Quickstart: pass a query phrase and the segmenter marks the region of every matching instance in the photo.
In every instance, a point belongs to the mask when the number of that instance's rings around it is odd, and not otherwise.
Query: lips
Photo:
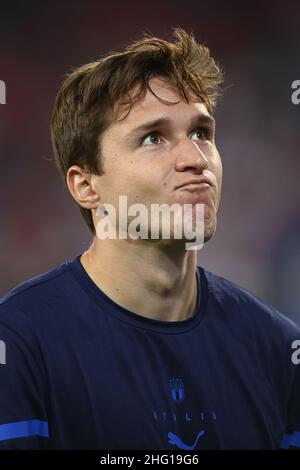
[[[193,191],[198,191],[206,189],[211,187],[212,186],[208,183],[204,182],[202,183],[192,183],[186,184],[178,188],[179,189]]]
[[[215,187],[212,183],[208,178],[204,177],[204,178],[193,179],[186,182],[174,188],[179,190],[175,193],[177,193],[177,201],[184,204],[194,204],[201,203],[205,205],[205,213],[209,206],[211,209],[214,205],[214,193]]]
[[[202,177],[204,178],[193,179],[186,182],[182,184],[176,186],[175,189],[181,189],[198,190],[207,188],[213,186],[212,182],[206,177]]]

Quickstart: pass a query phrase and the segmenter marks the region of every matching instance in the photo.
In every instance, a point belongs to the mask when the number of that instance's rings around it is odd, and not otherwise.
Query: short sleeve
[[[49,433],[46,409],[45,383],[38,358],[40,354],[32,331],[25,315],[21,314],[17,315],[3,315],[0,304],[0,449],[42,449],[47,448]]]

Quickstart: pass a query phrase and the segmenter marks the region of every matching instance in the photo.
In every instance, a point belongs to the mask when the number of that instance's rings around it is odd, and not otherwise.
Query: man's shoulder
[[[228,318],[232,318],[238,322],[240,321],[269,332],[280,330],[289,337],[300,336],[300,326],[293,321],[266,301],[259,298],[256,294],[234,282],[208,270],[202,268],[205,275],[207,282],[210,301]]]
[[[0,300],[0,321],[9,313],[21,313],[25,314],[38,310],[41,306],[45,307],[50,306],[60,298],[66,297],[66,287],[68,282],[69,266],[70,261],[66,261],[49,270],[24,281],[17,285],[4,295]]]

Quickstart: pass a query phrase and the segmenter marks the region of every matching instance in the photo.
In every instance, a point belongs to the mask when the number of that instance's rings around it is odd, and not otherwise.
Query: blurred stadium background
[[[179,26],[192,31],[198,40],[207,43],[214,57],[223,65],[227,88],[217,107],[217,144],[223,160],[224,169],[223,190],[216,235],[198,254],[198,264],[250,290],[300,324],[300,285],[299,281],[300,251],[300,129],[300,106],[293,105],[291,99],[291,83],[300,77],[300,1],[275,2],[232,2],[192,0],[132,1],[56,1],[0,2],[0,79],[5,81],[7,88],[7,104],[0,106],[0,156],[1,160],[0,235],[0,296],[19,283],[83,252],[89,245],[91,238],[77,207],[69,195],[52,161],[49,122],[55,95],[64,76],[71,68],[90,61],[111,50],[119,50],[146,31],[170,40],[172,28]]]

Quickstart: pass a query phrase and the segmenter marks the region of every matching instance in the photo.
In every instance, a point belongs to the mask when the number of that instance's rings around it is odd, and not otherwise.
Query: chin
[[[188,238],[185,235],[181,238],[176,238],[173,229],[170,230],[170,237],[166,239],[162,237],[161,226],[159,229],[159,237],[156,239],[152,239],[155,244],[167,247],[167,246],[172,247],[178,247],[179,249],[185,246],[186,243],[193,243],[196,241],[196,237]],[[207,216],[204,220],[204,225],[203,244],[210,240],[213,236],[216,230],[216,218],[215,214],[207,214]],[[151,240],[151,232],[150,230],[147,237]],[[195,226],[193,226],[193,230],[195,233]],[[183,227],[181,232],[183,234]]]
[[[215,217],[214,219],[209,219],[204,221],[204,243],[205,243],[211,239],[214,235],[216,231],[217,222]]]

